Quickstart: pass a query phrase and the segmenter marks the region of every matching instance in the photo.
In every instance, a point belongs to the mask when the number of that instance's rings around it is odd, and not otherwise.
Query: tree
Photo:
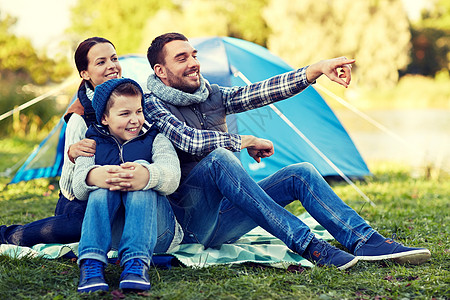
[[[25,102],[35,97],[34,90],[42,90],[44,87],[36,87],[35,84],[42,85],[52,82],[60,82],[72,73],[72,68],[66,59],[51,59],[42,54],[37,54],[30,40],[26,38],[16,36],[9,32],[16,22],[16,18],[7,15],[0,20],[0,111],[4,113]],[[1,121],[2,130],[1,135],[5,135],[10,131],[16,135],[19,134],[25,135],[32,132],[51,119],[56,112],[56,106],[41,102],[21,112],[6,120]]]
[[[357,59],[354,78],[363,84],[373,86],[383,86],[395,84],[398,80],[398,71],[405,68],[409,59],[410,40],[409,23],[400,0],[381,0],[363,1],[341,0],[270,0],[268,5],[264,11],[263,15],[271,31],[268,40],[268,48],[294,66],[303,66],[325,58],[344,56]]]
[[[440,72],[446,72],[448,77],[450,65],[450,3],[447,1],[439,0],[431,11],[424,11],[420,20],[412,24],[411,32],[412,34],[412,42],[413,48],[411,52],[412,61],[408,66],[407,73],[419,74],[433,76]]]
[[[108,39],[112,41],[116,47],[118,54],[126,54],[136,52],[139,48],[143,35],[143,30],[148,19],[152,17],[161,9],[174,7],[171,1],[163,0],[148,0],[144,1],[136,0],[115,0],[117,1],[103,0],[94,1],[88,0],[79,0],[77,4],[71,9],[71,20],[72,24],[67,32],[74,34],[74,38],[78,43],[86,38],[93,36],[100,36]]]
[[[28,38],[18,37],[9,32],[11,28],[17,22],[16,18],[6,15],[0,22],[0,73],[13,72],[20,73],[22,77],[28,77],[38,84],[44,84],[50,81],[60,82],[73,71],[67,60],[63,58],[59,59],[51,59],[46,57],[46,55],[38,55],[31,42]]]
[[[155,37],[165,32],[175,31],[183,33],[189,38],[207,36],[229,36],[244,39],[265,46],[269,30],[267,25],[261,14],[262,10],[266,5],[268,0],[249,0],[245,1],[235,0],[191,0],[182,2],[184,3],[176,9],[168,9],[159,11],[147,24],[141,48],[147,47]]]

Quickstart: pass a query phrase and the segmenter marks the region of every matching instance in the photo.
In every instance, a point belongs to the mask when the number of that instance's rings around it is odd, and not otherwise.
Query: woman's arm
[[[66,127],[65,136],[64,159],[61,175],[59,183],[61,192],[67,199],[72,200],[75,198],[73,193],[72,186],[73,173],[75,165],[70,159],[68,155],[69,147],[74,144],[84,139],[87,128],[83,118],[77,114],[73,114],[69,120]]]
[[[98,186],[94,185],[88,185],[87,180],[88,175],[92,170],[96,170],[99,166],[95,165],[95,156],[90,157],[80,156],[75,161],[75,166],[73,174],[73,192],[76,198],[80,200],[87,200],[90,192],[99,188]]]

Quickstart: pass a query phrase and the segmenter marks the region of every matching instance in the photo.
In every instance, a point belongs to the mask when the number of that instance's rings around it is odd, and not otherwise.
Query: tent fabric
[[[361,177],[370,175],[370,171],[347,132],[326,102],[311,85],[301,93],[287,100],[276,103],[275,106],[324,154],[348,177]],[[300,162],[311,162],[323,176],[337,176],[337,172],[330,166],[304,141],[269,107],[263,107],[254,110],[226,117],[230,132],[238,133],[242,135],[252,135],[273,141],[276,153],[258,164],[244,151],[237,154],[244,167],[255,180],[263,179],[283,167]],[[203,76],[210,82],[225,86],[245,86],[246,82],[234,75],[238,70],[251,82],[261,81],[276,75],[293,70],[289,65],[263,47],[247,41],[229,37],[209,37],[189,40],[197,50]],[[16,174],[11,183],[42,177],[52,177],[60,174],[63,156],[65,124],[62,120],[33,153]],[[128,55],[120,57],[124,77],[135,79],[146,90],[147,77],[152,71],[145,55]],[[43,159],[44,155],[50,158]]]

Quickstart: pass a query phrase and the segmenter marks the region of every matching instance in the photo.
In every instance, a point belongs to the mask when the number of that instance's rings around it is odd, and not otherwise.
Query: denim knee
[[[224,148],[217,148],[206,157],[209,158],[211,164],[213,164],[217,162],[221,162],[223,164],[229,164],[242,166],[241,162],[240,161],[233,152]]]
[[[311,178],[315,177],[318,178],[322,178],[322,176],[312,164],[308,162],[301,162],[303,163],[299,163],[291,165],[290,165],[284,168],[286,172],[290,173],[291,175],[298,176],[304,178]]]
[[[107,194],[112,193],[107,189],[100,188],[91,192],[88,199],[89,199],[87,202],[89,201],[89,205],[91,206],[94,204],[100,203],[100,204],[104,205],[106,200],[110,196]]]
[[[215,159],[219,160],[228,159],[233,159],[231,160],[237,159],[235,155],[231,151],[224,148],[216,148],[215,150],[211,152],[209,156],[214,160]]]

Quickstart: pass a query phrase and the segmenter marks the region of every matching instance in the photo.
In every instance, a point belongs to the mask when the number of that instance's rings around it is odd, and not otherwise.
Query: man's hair
[[[172,32],[173,33],[167,33],[159,36],[154,39],[148,49],[147,54],[147,58],[150,63],[152,70],[156,64],[164,64],[165,62],[164,57],[165,59],[165,53],[163,53],[163,49],[166,44],[170,42],[175,40],[188,41],[188,40],[184,35],[180,33],[176,33]]]
[[[114,102],[114,98],[120,96],[138,96],[142,98],[142,94],[140,88],[138,87],[134,84],[130,82],[126,82],[117,86],[112,92],[106,104],[105,111],[104,109],[104,114],[109,115],[110,108],[113,106]]]

